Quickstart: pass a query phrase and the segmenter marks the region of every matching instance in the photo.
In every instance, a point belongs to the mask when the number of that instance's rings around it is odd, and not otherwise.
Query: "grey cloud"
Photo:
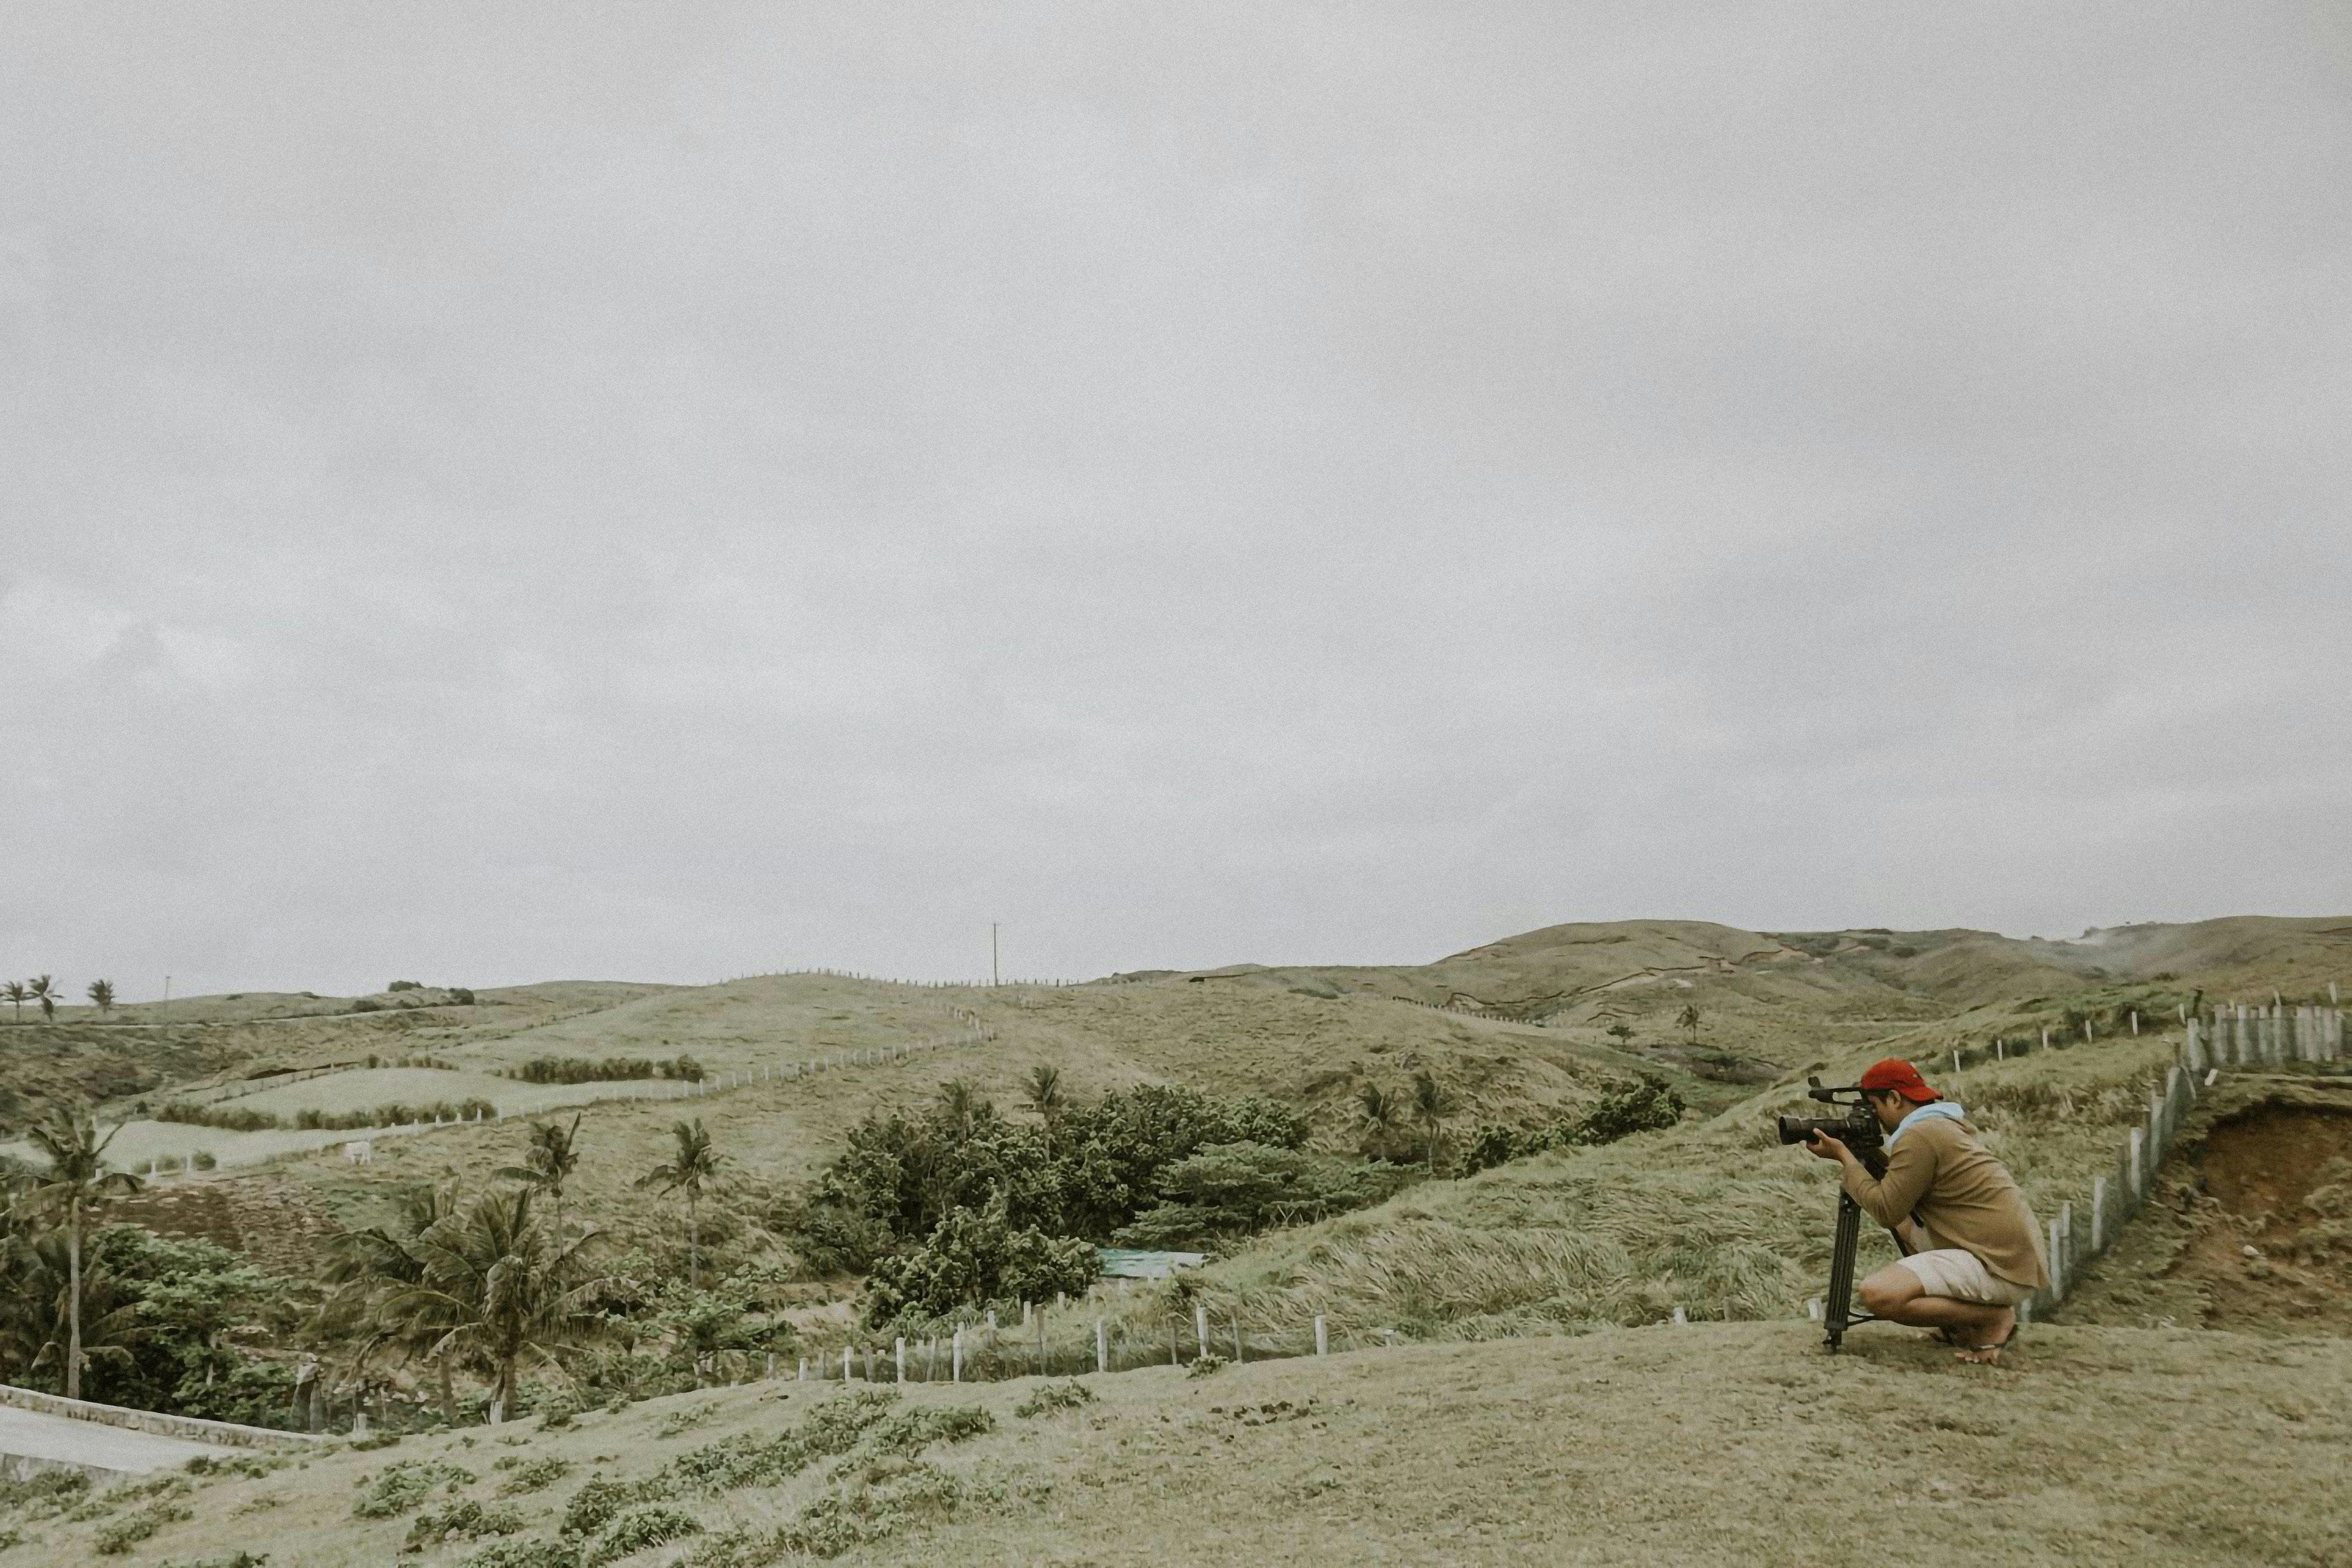
[[[1152,963],[1421,958],[1551,921],[1672,913],[1760,925],[1982,923],[2021,931],[2242,909],[2339,913],[2344,892],[2347,318],[2350,48],[2325,9],[2116,5],[1964,9],[1027,5],[315,8],[227,3],[172,8],[19,5],[0,19],[0,665],[18,721],[0,799],[12,848],[0,965],[219,986],[380,984],[395,969],[486,982],[583,973],[695,979],[796,962],[968,974],[1001,918],[1017,969],[1081,973]]]

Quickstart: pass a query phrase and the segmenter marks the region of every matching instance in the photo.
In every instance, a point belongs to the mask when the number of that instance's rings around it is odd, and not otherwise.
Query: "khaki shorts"
[[[1975,1254],[1959,1248],[1943,1248],[1912,1254],[1898,1261],[1919,1280],[1925,1294],[1997,1307],[2013,1307],[2034,1293],[2032,1287],[2012,1283],[1991,1273]]]

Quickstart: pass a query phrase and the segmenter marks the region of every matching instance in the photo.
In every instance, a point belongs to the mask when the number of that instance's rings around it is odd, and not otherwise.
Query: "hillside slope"
[[[1853,1568],[1960,1555],[1971,1564],[2332,1563],[2352,1544],[2352,1490],[2340,1483],[2352,1444],[2352,1350],[2340,1341],[2267,1342],[2216,1333],[2043,1327],[2001,1369],[1968,1368],[1910,1331],[1865,1329],[1833,1360],[1801,1322],[1620,1331],[1578,1338],[1413,1348],[1251,1365],[1193,1380],[1168,1369],[1087,1379],[1096,1399],[1066,1415],[1016,1415],[1039,1384],[909,1385],[900,1402],[919,1410],[977,1409],[989,1430],[961,1439],[905,1437],[750,1486],[694,1486],[715,1457],[799,1429],[839,1398],[838,1384],[761,1384],[582,1415],[571,1429],[412,1438],[387,1451],[331,1454],[297,1469],[200,1480],[139,1552],[182,1562],[247,1550],[319,1568],[392,1562],[418,1519],[462,1499],[491,1502],[499,1481],[534,1463],[562,1479],[510,1500],[521,1540],[551,1540],[590,1477],[638,1484],[690,1452],[707,1456],[650,1489],[692,1514],[702,1536],[607,1560],[633,1564],[770,1563],[754,1546],[779,1527],[824,1525],[844,1564],[1131,1563],[1749,1564],[1794,1562]],[[457,1465],[456,1484],[383,1519],[354,1518],[360,1481],[395,1462]],[[27,1561],[86,1561],[98,1533],[138,1505],[127,1500],[97,1520],[26,1524]],[[455,1563],[466,1546],[453,1542],[421,1561]]]

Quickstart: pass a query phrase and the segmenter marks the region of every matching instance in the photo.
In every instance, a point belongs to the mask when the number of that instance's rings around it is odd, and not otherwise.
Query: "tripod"
[[[1831,1274],[1824,1305],[1825,1352],[1836,1354],[1848,1326],[1874,1320],[1867,1315],[1849,1312],[1858,1245],[1861,1208],[1852,1196],[1842,1191],[1839,1195]]]
[[[1863,1210],[1851,1195],[1840,1190],[1830,1280],[1824,1308],[1824,1344],[1827,1354],[1838,1353],[1843,1337],[1849,1327],[1879,1320],[1869,1314],[1850,1310],[1859,1239],[1859,1229]],[[1889,1229],[1899,1251],[1907,1257],[1913,1249],[1899,1232]]]

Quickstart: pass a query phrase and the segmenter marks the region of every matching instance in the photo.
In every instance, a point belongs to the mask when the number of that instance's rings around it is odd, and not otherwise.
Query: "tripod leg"
[[[1849,1194],[1840,1192],[1832,1268],[1824,1310],[1825,1348],[1828,1353],[1838,1353],[1842,1338],[1851,1321],[1850,1306],[1858,1245],[1861,1208]]]

